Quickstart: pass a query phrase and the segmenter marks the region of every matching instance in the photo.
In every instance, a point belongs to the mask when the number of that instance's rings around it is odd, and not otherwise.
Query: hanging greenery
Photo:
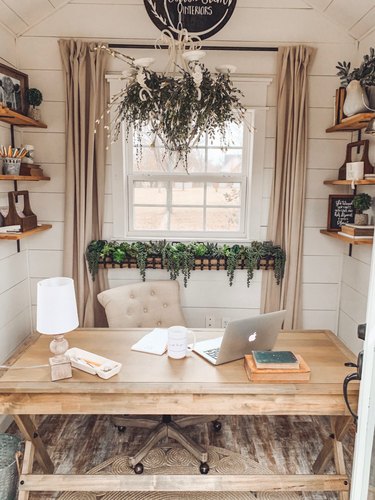
[[[151,268],[167,269],[171,279],[177,279],[179,275],[183,275],[184,286],[186,287],[193,269],[222,269],[227,271],[230,286],[232,287],[235,271],[239,269],[247,269],[247,284],[249,288],[255,269],[273,269],[277,284],[281,283],[284,273],[286,258],[284,250],[279,245],[274,245],[270,242],[252,242],[248,245],[225,245],[221,246],[216,243],[194,242],[190,243],[158,241],[142,242],[110,242],[99,240],[93,240],[89,245],[86,252],[86,256],[90,272],[94,281],[100,264],[112,267],[117,265],[121,267],[138,267],[143,282],[146,277],[146,269]]]

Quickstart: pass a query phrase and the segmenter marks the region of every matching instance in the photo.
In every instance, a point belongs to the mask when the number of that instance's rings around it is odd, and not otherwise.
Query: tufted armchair
[[[186,322],[181,308],[179,296],[179,285],[177,281],[168,280],[139,283],[121,286],[101,292],[97,297],[100,304],[104,307],[108,322],[110,328],[167,328],[174,325],[186,326]],[[200,472],[204,474],[208,473],[207,456],[206,450],[184,433],[181,429],[192,425],[213,422],[214,430],[219,431],[222,427],[216,416],[190,416],[180,417],[174,420],[168,415],[163,415],[160,423],[160,418],[148,416],[142,418],[124,415],[113,418],[115,424],[120,432],[124,432],[127,427],[137,427],[150,429],[151,432],[144,445],[134,456],[129,458],[131,464],[137,474],[141,474],[143,470],[142,460],[153,447],[157,443],[163,438],[170,437],[178,442],[200,461]]]

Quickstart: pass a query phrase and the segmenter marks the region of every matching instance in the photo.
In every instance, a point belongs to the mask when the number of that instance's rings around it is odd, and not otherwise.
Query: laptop
[[[259,315],[251,318],[233,321],[228,324],[222,337],[198,342],[193,346],[193,350],[212,364],[217,365],[240,359],[253,351],[262,350],[271,350],[275,344],[284,320],[286,310]]]

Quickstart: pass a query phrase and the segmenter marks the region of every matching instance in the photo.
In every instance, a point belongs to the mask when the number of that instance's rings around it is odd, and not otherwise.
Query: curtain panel
[[[285,249],[287,258],[285,272],[285,276],[281,285],[277,285],[271,273],[263,273],[262,282],[262,301],[261,308],[263,312],[268,312],[283,309],[287,310],[284,328],[296,328],[300,327],[301,307],[301,286],[305,195],[308,127],[308,67],[312,59],[313,49],[305,46],[280,47],[278,55],[277,90],[276,146],[275,167],[272,189],[267,234],[267,238]]]
[[[105,51],[93,50],[101,44],[68,39],[58,41],[62,60],[66,86],[66,175],[64,241],[64,256],[63,267],[64,275],[74,279],[76,290],[78,312],[81,326],[106,326],[105,312],[98,302],[96,296],[102,290],[108,288],[107,271],[101,270],[95,282],[91,278],[85,257],[86,246],[94,239],[101,239],[103,223],[106,149],[106,131],[103,123],[96,125],[96,119],[102,115],[106,118],[107,90],[105,75],[107,55]]]

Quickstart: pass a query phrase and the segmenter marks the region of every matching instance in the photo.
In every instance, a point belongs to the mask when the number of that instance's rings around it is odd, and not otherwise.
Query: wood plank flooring
[[[188,428],[190,436],[204,446],[211,445],[226,448],[252,458],[275,472],[294,474],[312,474],[312,465],[320,450],[324,440],[330,433],[328,417],[289,417],[285,416],[271,417],[256,416],[252,417],[230,417],[220,417],[222,424],[221,432],[215,433],[210,424]],[[108,416],[53,416],[38,417],[40,434],[47,447],[58,473],[69,473],[84,472],[115,454],[131,454],[140,447],[149,431],[142,429],[126,429],[125,433],[119,433]],[[347,468],[350,473],[354,444],[354,429],[353,427],[344,440],[344,449]],[[338,498],[334,493],[311,493],[302,495],[301,498],[312,500],[332,500]],[[50,500],[57,497],[52,494],[37,493],[30,495],[30,500]],[[13,423],[8,432],[17,433],[17,427]],[[330,472],[335,472],[332,465]]]

